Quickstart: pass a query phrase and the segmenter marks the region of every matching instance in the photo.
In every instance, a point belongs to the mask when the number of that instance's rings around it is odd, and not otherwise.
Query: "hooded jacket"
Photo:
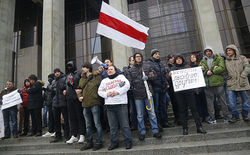
[[[22,105],[23,107],[27,107],[28,103],[28,92],[27,94],[26,89],[30,88],[26,86],[25,83],[28,79],[25,79],[24,82],[24,86],[21,90],[22,102],[23,100]]]
[[[149,63],[152,67],[155,72],[156,72],[156,76],[155,80],[152,81],[152,84],[154,92],[161,92],[161,91],[165,92],[167,89],[167,87],[168,83],[166,77],[167,79],[167,75],[166,70],[164,66],[161,62],[160,59],[156,59],[153,57],[146,62]]]
[[[205,55],[205,51],[208,49],[212,51],[213,52],[212,59],[213,59],[210,70],[211,70],[213,74],[209,76],[208,77],[207,73],[209,69],[209,66],[207,60],[208,62],[208,57],[206,56],[204,56],[202,60],[199,65],[200,66],[202,66],[206,69],[203,72],[204,77],[206,84],[207,87],[222,86],[224,85],[224,78],[225,66],[224,59],[220,56],[216,54],[214,54],[213,49],[209,47],[208,47],[204,49],[204,55]],[[213,68],[216,66],[218,66],[218,68]]]
[[[28,109],[38,109],[43,107],[43,100],[42,91],[42,87],[44,84],[42,81],[38,80],[36,82],[31,85],[30,89],[26,89],[26,91],[28,94]]]
[[[153,94],[153,91],[151,82],[156,78],[156,74],[152,67],[148,64],[147,63],[143,64],[143,58],[142,54],[138,53],[135,53],[134,56],[134,60],[136,54],[140,54],[142,58],[142,60],[140,64],[138,64],[135,62],[134,66],[128,70],[128,74],[127,77],[130,83],[131,87],[133,91],[134,98],[137,99],[143,99],[147,98],[146,88],[145,87],[144,82],[142,79],[143,75],[142,73],[142,69],[143,67],[146,76],[148,76],[148,80],[147,80],[149,87],[151,93]],[[153,72],[154,74],[154,76],[149,75],[149,72]]]
[[[82,90],[82,93],[78,94],[78,97],[84,97],[82,102],[82,106],[85,107],[91,107],[96,105],[100,105],[101,101],[101,99],[98,94],[98,88],[102,80],[102,78],[100,74],[94,73],[87,77],[86,74],[82,74],[82,76],[79,82],[79,88],[83,89]]]
[[[78,87],[79,83],[80,77],[77,73],[76,71],[76,67],[73,61],[69,61],[66,65],[66,91],[67,91],[66,95],[66,99],[69,100],[73,99],[78,100],[77,97],[77,93],[76,95],[75,89]],[[70,71],[68,68],[70,65],[72,68]]]
[[[52,82],[52,95],[54,96],[52,102],[52,107],[65,107],[66,105],[66,98],[63,93],[63,92],[66,88],[66,78],[64,74],[62,72],[60,76],[60,77],[57,78],[57,76]]]
[[[250,67],[247,58],[244,56],[239,54],[239,50],[238,49],[235,45],[231,44],[226,47],[225,54],[226,58],[225,62],[227,71],[227,86],[228,90],[239,91],[249,90],[250,88],[247,76],[250,72]],[[235,52],[235,57],[236,58],[232,59],[228,56],[227,55],[226,50],[229,49],[229,48],[234,50]]]

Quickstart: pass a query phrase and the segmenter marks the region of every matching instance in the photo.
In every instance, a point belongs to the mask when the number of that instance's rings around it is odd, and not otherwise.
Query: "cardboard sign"
[[[22,100],[20,94],[19,95],[18,90],[16,90],[12,92],[3,96],[3,101],[2,99],[3,104],[2,105],[1,110],[6,109],[8,108],[16,105],[22,103]]]
[[[193,68],[184,69],[172,71],[171,70],[172,74],[172,80],[175,93],[176,92],[191,89],[195,88],[204,87],[206,86],[202,70],[201,71],[201,67],[195,67]]]

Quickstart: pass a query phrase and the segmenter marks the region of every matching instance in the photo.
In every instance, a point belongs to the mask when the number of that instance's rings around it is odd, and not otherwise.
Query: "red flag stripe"
[[[137,30],[131,26],[121,21],[106,14],[102,12],[100,12],[99,23],[103,24],[122,33],[135,39],[140,41],[144,43],[146,43],[147,39],[147,35],[144,33]]]

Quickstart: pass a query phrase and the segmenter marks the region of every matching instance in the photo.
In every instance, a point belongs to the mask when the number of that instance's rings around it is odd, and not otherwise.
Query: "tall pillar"
[[[130,47],[127,47],[113,40],[111,40],[112,54],[113,58],[113,62],[115,66],[121,69],[125,66],[129,65],[128,64],[128,59],[132,54],[131,50],[132,51]],[[116,9],[125,15],[128,16],[128,4],[126,0],[109,0],[109,4]]]
[[[63,72],[65,69],[65,26],[64,19],[65,21],[64,14],[64,0],[43,0],[43,28],[42,49],[42,79],[43,81],[47,81],[47,76],[51,73],[52,73],[55,68],[60,68]]]
[[[223,46],[220,34],[217,20],[212,0],[193,0],[196,14],[197,20],[203,47],[204,48],[207,46],[211,46],[217,54],[218,53],[223,53]]]
[[[15,0],[0,0],[0,90],[2,90],[6,85],[6,81],[11,80],[12,78],[12,52],[14,47],[13,42],[14,19],[15,13]]]

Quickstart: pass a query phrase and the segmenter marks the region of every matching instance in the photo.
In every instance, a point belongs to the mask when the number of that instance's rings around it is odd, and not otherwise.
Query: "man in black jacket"
[[[84,119],[82,111],[83,111],[82,106],[78,99],[75,89],[77,89],[79,82],[80,78],[77,74],[76,69],[76,67],[73,61],[69,61],[66,65],[66,90],[64,90],[64,95],[66,95],[67,105],[68,112],[69,118],[70,129],[71,133],[70,132],[71,138],[67,141],[66,142],[67,144],[71,144],[78,141],[80,143],[82,143],[84,142],[84,138],[85,128]],[[79,134],[79,140],[78,140],[77,135]]]
[[[63,115],[64,123],[64,136],[65,140],[68,140],[69,138],[69,129],[68,114],[66,100],[66,98],[63,92],[66,88],[66,78],[64,74],[60,71],[61,70],[57,68],[55,69],[54,70],[55,78],[52,83],[52,88],[54,95],[52,102],[53,114],[54,112],[55,130],[56,134],[54,140],[51,141],[51,143],[58,142],[62,140],[61,125],[61,114]]]
[[[43,104],[42,89],[43,83],[40,81],[38,81],[36,75],[33,74],[29,76],[30,84],[31,82],[31,87],[25,91],[29,94],[28,99],[28,106],[27,106],[29,111],[31,115],[32,123],[32,133],[28,136],[34,136],[32,135],[41,136],[42,134],[42,118],[41,111]]]
[[[160,53],[158,49],[153,49],[151,52],[151,58],[147,61],[156,73],[156,78],[152,82],[153,89],[154,93],[153,97],[155,106],[155,112],[157,117],[159,130],[161,131],[162,129],[162,127],[173,127],[171,126],[173,125],[168,122],[166,97],[167,89],[169,86],[169,85],[166,78],[167,78],[167,75],[166,70],[164,66],[161,62],[160,57]]]
[[[139,140],[142,141],[146,138],[145,137],[146,131],[144,123],[144,113],[146,105],[147,107],[147,111],[149,118],[153,135],[155,138],[160,139],[161,138],[161,134],[159,132],[156,115],[155,114],[153,99],[151,97],[151,104],[147,97],[146,86],[145,88],[144,81],[148,81],[147,82],[149,86],[151,94],[152,92],[152,87],[150,83],[154,78],[154,72],[150,66],[150,65],[143,64],[143,58],[141,53],[135,53],[134,55],[135,65],[131,68],[129,69],[127,78],[130,82],[131,86],[133,90],[133,94],[135,99],[135,103],[137,112],[138,127],[139,135]],[[143,75],[143,69],[145,73],[144,77]]]
[[[44,90],[44,105],[48,107],[49,122],[48,123],[48,132],[43,135],[43,137],[50,137],[55,136],[54,127],[54,119],[52,107],[52,97],[53,99],[52,90],[52,80],[53,82],[55,75],[54,77],[54,73],[52,73],[48,75],[48,82],[49,82],[47,86]]]

